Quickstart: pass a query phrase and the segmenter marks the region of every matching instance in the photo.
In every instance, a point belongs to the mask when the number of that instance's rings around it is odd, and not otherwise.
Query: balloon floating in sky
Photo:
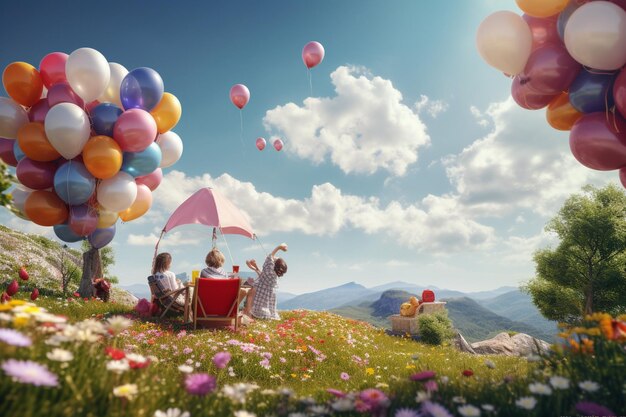
[[[273,145],[276,151],[280,151],[282,150],[284,145],[282,140],[280,139],[276,139],[273,143]]]
[[[487,63],[508,75],[513,75],[511,94],[516,103],[526,109],[534,110],[547,107],[546,116],[548,123],[557,130],[569,131],[570,150],[577,161],[588,168],[602,171],[619,170],[621,183],[626,187],[626,66],[626,0],[596,1],[540,0],[516,0],[517,4],[526,14],[522,17],[510,11],[499,11],[484,19],[477,32],[476,40],[479,53]]]
[[[259,151],[263,151],[265,149],[266,145],[266,141],[264,138],[260,137],[256,139],[256,146]]]
[[[91,48],[80,48],[69,54],[54,51],[44,57],[37,68],[25,62],[13,62],[3,71],[3,82],[9,97],[0,97],[0,160],[17,168],[18,185],[12,191],[16,216],[43,226],[51,226],[59,239],[66,242],[88,239],[94,248],[102,248],[114,238],[116,220],[130,221],[144,215],[152,205],[152,193],[159,185],[164,175],[160,167],[172,166],[181,156],[183,147],[181,138],[171,130],[178,122],[182,113],[180,102],[172,93],[164,93],[163,79],[154,69],[143,67],[129,71],[120,64],[108,62],[101,53]],[[235,99],[242,108],[249,99],[249,93],[247,89]]]
[[[323,45],[320,43],[315,41],[311,41],[306,44],[303,48],[302,53],[302,59],[306,67],[310,69],[316,66],[321,63],[324,58],[325,52]]]
[[[246,106],[249,101],[250,97],[250,91],[245,85],[241,84],[237,84],[232,86],[230,92],[230,97],[231,101],[234,105],[240,109],[242,109]]]

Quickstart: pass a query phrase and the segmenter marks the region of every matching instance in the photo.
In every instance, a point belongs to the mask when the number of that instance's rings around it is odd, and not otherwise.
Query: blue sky
[[[146,65],[161,73],[166,90],[179,97],[184,113],[175,130],[185,142],[183,156],[166,174],[151,211],[141,219],[118,226],[114,245],[118,260],[114,272],[126,284],[143,282],[148,274],[156,236],[177,204],[201,186],[216,186],[249,216],[267,251],[283,241],[290,245],[286,257],[290,269],[279,289],[299,293],[355,281],[368,286],[399,280],[463,290],[479,290],[520,283],[533,275],[532,251],[553,241],[541,230],[566,197],[586,183],[602,184],[616,180],[616,173],[596,173],[578,165],[569,152],[566,133],[549,129],[542,111],[532,112],[516,108],[509,98],[510,80],[482,62],[474,46],[475,32],[482,19],[498,9],[517,10],[514,1],[358,1],[349,1],[89,2],[82,1],[11,3],[4,5],[0,21],[0,67],[22,60],[37,66],[42,57],[55,50],[69,53],[84,45],[98,50],[109,60],[130,69]],[[173,253],[176,273],[200,268],[210,242],[210,230],[197,226],[185,226],[166,236],[161,247]],[[300,55],[303,45],[312,39],[323,43],[327,52],[323,62],[312,70],[313,96]],[[243,265],[246,258],[265,256],[259,245],[239,236],[227,236],[234,263]],[[234,83],[247,84],[252,98],[244,110],[243,147],[240,136],[240,114],[227,97]],[[24,222],[3,211],[0,216],[3,223],[23,230],[50,235],[51,231]],[[283,138],[285,149],[257,151],[253,144],[257,136]]]

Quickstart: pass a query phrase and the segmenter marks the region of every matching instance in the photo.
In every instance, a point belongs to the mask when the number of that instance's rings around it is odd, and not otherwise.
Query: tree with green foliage
[[[13,177],[8,171],[6,164],[0,161],[0,206],[11,207],[11,196],[6,191],[12,186],[13,182]]]
[[[586,315],[596,311],[601,311],[616,314],[626,311],[626,192],[614,185],[609,185],[603,188],[587,186],[583,188],[583,194],[575,194],[568,198],[559,212],[546,226],[546,231],[556,234],[559,240],[558,247],[538,250],[534,255],[536,266],[536,276],[526,284],[525,289],[531,296],[534,303],[547,319],[573,323],[578,322]]]

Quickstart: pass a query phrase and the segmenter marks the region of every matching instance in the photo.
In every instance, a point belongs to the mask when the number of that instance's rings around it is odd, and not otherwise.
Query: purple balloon
[[[88,236],[88,240],[92,247],[98,249],[104,247],[110,243],[113,239],[115,235],[116,231],[116,226],[114,225],[107,228],[103,228],[97,229]]]
[[[523,72],[518,76],[527,84],[529,89],[537,93],[545,95],[555,95],[567,90],[578,74],[582,67],[580,63],[573,59],[566,50],[565,46],[557,44],[546,44],[531,53]]]
[[[529,89],[527,83],[522,82],[525,81],[518,76],[516,76],[513,80],[511,88],[511,94],[513,98],[520,107],[531,110],[537,110],[545,107],[558,95],[547,95],[539,94]]]
[[[38,122],[43,123],[45,122],[45,118],[50,108],[47,98],[42,98],[29,109],[28,114],[30,122]]]
[[[548,43],[561,43],[557,29],[557,15],[544,18],[539,18],[525,14],[522,16],[530,28],[533,40],[532,47],[533,50]]]
[[[15,140],[10,139],[0,138],[0,159],[6,164],[15,167],[19,163],[15,157],[14,150],[14,144]]]
[[[98,221],[97,210],[84,203],[83,205],[73,206],[69,206],[69,226],[73,232],[80,236],[88,236],[96,230]]]
[[[614,101],[618,111],[622,114],[621,115],[626,117],[626,70],[623,68],[615,80],[613,87],[613,95]]]
[[[16,175],[19,181],[24,185],[29,188],[37,190],[41,190],[53,187],[54,183],[54,176],[58,166],[57,161],[45,162],[35,161],[25,157],[18,162],[16,170]]]
[[[84,109],[84,102],[73,90],[68,83],[61,82],[54,85],[50,87],[48,91],[47,98],[50,108],[57,104],[65,102],[75,104],[80,107]]]
[[[586,167],[597,170],[605,171],[618,169],[626,166],[626,121],[618,115],[608,114],[604,112],[584,114],[574,125],[570,133],[569,142],[572,153],[577,160]]]

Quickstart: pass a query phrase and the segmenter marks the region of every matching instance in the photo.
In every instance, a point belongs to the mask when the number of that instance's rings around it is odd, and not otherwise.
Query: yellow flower
[[[613,333],[612,320],[610,316],[607,315],[601,319],[599,323],[599,327],[602,333],[606,339],[612,339],[613,337]]]
[[[40,313],[41,311],[42,310],[38,307],[34,306],[28,306],[30,307],[26,307],[23,311],[26,313],[32,314],[35,313]]]
[[[14,306],[20,306],[28,303],[24,300],[16,299],[12,299],[14,300],[9,301],[9,305]]]
[[[298,376],[294,373],[292,373],[291,376],[292,378],[296,378]]]
[[[4,304],[0,304],[0,312],[4,311],[8,311],[12,310],[13,307],[8,303],[2,303]]]
[[[411,364],[409,365],[408,366],[407,364],[406,369],[415,369],[416,367],[415,365]]]
[[[591,328],[590,327],[587,331],[587,334],[590,336],[600,336],[601,332],[599,328],[595,327]]]
[[[373,375],[375,371],[374,370],[373,368],[366,368],[366,370],[365,370],[367,375]],[[410,365],[413,366],[415,365]]]
[[[23,327],[29,324],[30,319],[28,316],[22,315],[16,315],[13,320],[13,324],[15,328]]]
[[[126,398],[130,400],[132,400],[138,393],[137,385],[135,384],[126,384],[114,388],[113,390],[113,394],[117,397],[121,397]]]

